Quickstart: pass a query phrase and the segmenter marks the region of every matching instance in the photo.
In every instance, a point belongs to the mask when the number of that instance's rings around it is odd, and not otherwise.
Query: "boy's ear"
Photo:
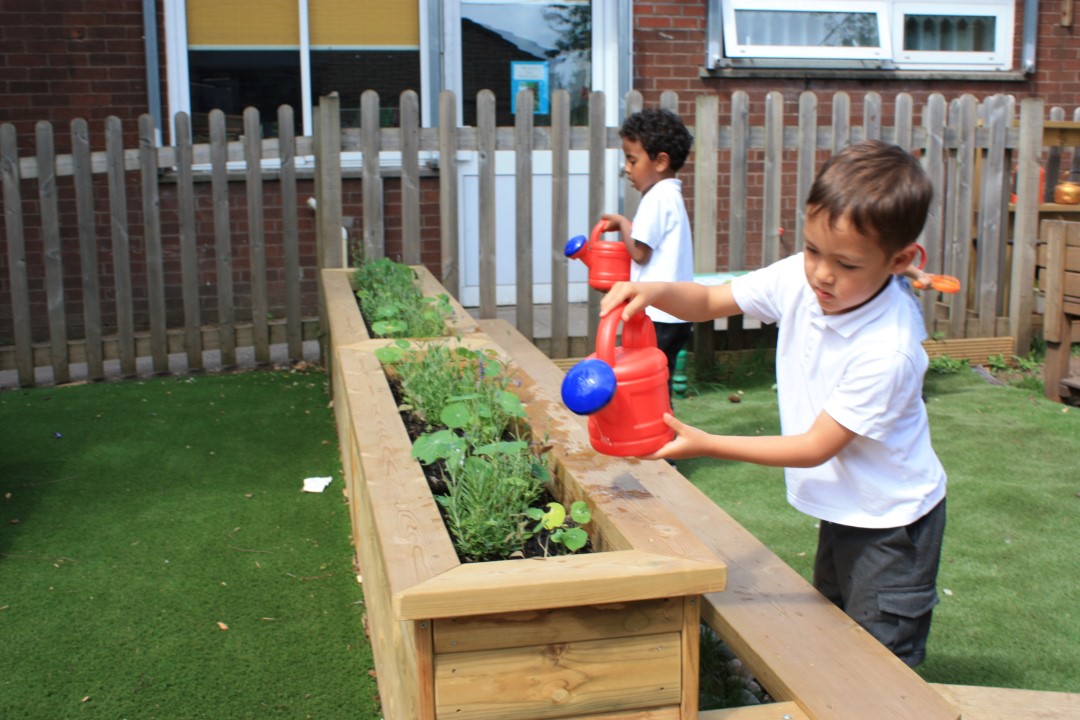
[[[657,172],[663,172],[669,169],[671,165],[671,160],[669,154],[662,151],[657,154],[654,162]]]
[[[917,252],[915,243],[913,243],[897,253],[894,257],[890,267],[891,274],[901,274],[914,262]]]

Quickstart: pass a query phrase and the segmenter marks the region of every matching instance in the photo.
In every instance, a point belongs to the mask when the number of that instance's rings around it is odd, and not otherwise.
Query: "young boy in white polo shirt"
[[[918,161],[899,147],[872,141],[851,145],[830,159],[818,175],[808,197],[803,252],[717,287],[691,283],[619,283],[601,301],[601,316],[627,301],[627,318],[649,304],[695,322],[744,313],[778,325],[777,386],[782,436],[752,437],[713,435],[664,416],[677,437],[650,458],[674,459],[704,456],[785,467],[788,501],[797,509],[821,520],[813,585],[912,667],[923,661],[932,610],[938,599],[935,587],[945,520],[945,472],[932,447],[921,387],[928,360],[920,342],[926,337],[922,318],[897,279],[911,264],[933,190]]]
[[[693,281],[693,259],[690,224],[683,199],[681,181],[674,176],[685,164],[692,147],[693,137],[676,114],[663,109],[645,109],[629,116],[620,128],[624,157],[624,173],[632,186],[642,195],[632,222],[623,215],[603,214],[607,231],[618,231],[632,259],[630,279],[634,281]],[[646,311],[654,325],[658,347],[667,356],[670,396],[677,355],[691,337],[693,324],[650,306]]]

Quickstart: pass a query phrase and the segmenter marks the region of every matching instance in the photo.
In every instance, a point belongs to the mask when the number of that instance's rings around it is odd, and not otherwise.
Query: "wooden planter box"
[[[513,366],[534,435],[551,439],[554,494],[565,504],[583,498],[594,513],[588,530],[596,552],[580,556],[460,564],[420,466],[410,458],[411,445],[375,350],[391,341],[368,338],[353,292],[350,270],[323,270],[322,279],[330,333],[333,399],[357,554],[360,561],[368,625],[384,713],[387,720],[585,718],[696,719],[701,594],[724,589],[727,570],[718,556],[688,532],[663,504],[640,485],[634,474],[640,462],[598,456],[588,445],[585,420],[565,410],[551,381],[562,374],[508,325],[497,321],[474,322],[459,305],[453,320],[459,339],[441,340],[494,349]],[[484,329],[519,343],[523,357],[508,356]],[[441,292],[441,286],[422,268],[416,268],[426,292]]]

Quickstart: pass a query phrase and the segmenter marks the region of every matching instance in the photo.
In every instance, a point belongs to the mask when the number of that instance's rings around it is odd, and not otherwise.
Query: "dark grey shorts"
[[[907,526],[884,529],[857,528],[821,521],[813,584],[824,595],[910,666],[919,665],[925,658],[925,650],[933,608],[939,602],[935,587],[945,524],[945,499],[920,519]]]

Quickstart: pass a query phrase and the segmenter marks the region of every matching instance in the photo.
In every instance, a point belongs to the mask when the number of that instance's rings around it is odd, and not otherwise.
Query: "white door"
[[[512,101],[519,83],[527,82],[537,91],[535,126],[549,126],[550,92],[565,88],[571,97],[571,125],[586,125],[589,90],[603,90],[607,98],[607,125],[617,125],[621,116],[621,77],[629,77],[629,10],[615,0],[564,0],[560,3],[535,0],[452,0],[443,5],[443,86],[454,91],[459,100],[458,124],[476,126],[476,92],[489,88],[496,96],[496,126],[513,125]],[[551,152],[541,151],[533,155],[533,303],[551,303],[552,261],[560,262],[562,237],[557,248],[553,246],[551,224]],[[479,253],[478,162],[475,153],[458,153],[460,198],[459,217],[461,300],[466,307],[479,305]],[[513,152],[496,153],[496,303],[510,306],[516,302],[515,273],[515,188]],[[599,218],[588,218],[588,163],[585,151],[570,152],[568,235],[587,234]],[[617,212],[621,195],[618,176],[621,154],[614,150],[608,153],[605,208]],[[584,302],[587,298],[587,270],[581,262],[569,262],[569,301]]]

